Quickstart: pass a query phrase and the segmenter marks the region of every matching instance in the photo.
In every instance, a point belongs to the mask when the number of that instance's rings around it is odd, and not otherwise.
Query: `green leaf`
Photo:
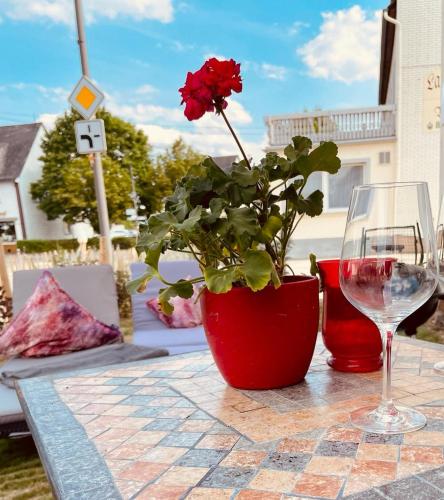
[[[305,198],[301,196],[295,203],[297,210],[299,214],[306,214],[311,217],[317,216],[321,214],[323,209],[323,194],[320,190],[316,190],[307,197]]]
[[[299,196],[298,193],[304,182],[302,179],[297,179],[279,194],[279,201],[288,200],[295,202],[296,202]]]
[[[226,186],[231,180],[229,176],[216,164],[212,158],[208,157],[202,163],[206,170],[206,175],[212,182],[212,189],[217,193],[222,195],[225,190]]]
[[[242,267],[242,271],[248,286],[254,291],[259,291],[269,284],[274,267],[272,260],[269,254],[263,250],[248,250],[245,255],[244,263]]]
[[[191,211],[186,219],[181,223],[173,225],[179,231],[188,232],[188,233],[192,232],[197,223],[201,220],[202,212],[202,206],[197,206]]]
[[[145,263],[152,268],[157,272],[158,270],[158,266],[160,255],[162,248],[162,243],[154,243],[145,247],[145,249],[146,254]]]
[[[331,142],[323,142],[307,156],[301,156],[296,165],[299,173],[304,176],[305,179],[314,172],[323,171],[333,174],[337,173],[341,165],[340,159],[337,156],[338,149],[335,143]]]
[[[189,281],[181,280],[165,289],[161,289],[158,298],[161,309],[164,313],[169,315],[173,313],[174,308],[170,302],[170,299],[177,296],[187,299],[192,297],[194,292],[192,284]]]
[[[133,294],[137,292],[143,292],[145,289],[148,283],[155,275],[155,270],[151,269],[145,273],[137,278],[128,282],[126,286],[129,294]]]
[[[235,267],[224,269],[216,269],[212,267],[209,267],[204,270],[204,275],[207,286],[210,291],[217,294],[224,293],[228,292],[232,288],[232,284],[236,279],[236,275],[237,271]]]
[[[271,241],[282,227],[282,220],[280,216],[270,215],[265,223],[262,227],[260,235],[260,241],[267,242]]]
[[[310,150],[312,147],[312,142],[308,137],[300,136],[296,136],[292,138],[293,147],[298,154],[298,156],[304,155],[308,155]]]
[[[229,228],[234,234],[237,237],[241,236],[246,233],[251,236],[255,236],[258,231],[258,222],[256,212],[252,209],[248,207],[241,207],[239,208],[227,209],[227,220]]]
[[[210,213],[206,213],[203,218],[204,222],[208,224],[213,224],[220,217],[225,206],[225,201],[221,198],[214,198],[209,202]]]
[[[319,269],[317,263],[316,255],[312,253],[309,254],[310,266],[310,272],[311,276],[315,276],[319,274]]]
[[[255,186],[259,180],[260,174],[259,169],[255,168],[251,170],[246,167],[239,164],[235,164],[231,172],[231,176],[236,183],[242,187]]]

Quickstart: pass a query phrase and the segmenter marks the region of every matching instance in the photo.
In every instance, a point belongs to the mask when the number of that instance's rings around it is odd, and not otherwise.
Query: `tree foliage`
[[[54,129],[47,133],[42,142],[42,154],[43,168],[42,177],[31,185],[31,195],[50,220],[62,217],[64,221],[70,224],[88,219],[97,231],[98,220],[93,171],[88,155],[77,155],[73,123],[81,118],[77,112],[71,111],[66,113],[57,120]],[[102,156],[106,194],[110,221],[116,223],[122,222],[126,219],[125,210],[133,206],[130,196],[131,188],[130,166],[132,167],[136,185],[136,190],[140,198],[140,204],[145,205],[148,215],[160,209],[162,205],[162,190],[156,189],[156,182],[159,174],[150,157],[151,149],[146,136],[131,124],[102,109],[97,113],[97,117],[104,120],[107,137],[108,152]],[[122,153],[123,157],[115,154],[116,149]]]

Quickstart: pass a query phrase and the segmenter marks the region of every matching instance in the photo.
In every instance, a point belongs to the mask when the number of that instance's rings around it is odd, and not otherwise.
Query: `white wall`
[[[27,239],[60,239],[65,238],[70,235],[65,229],[64,223],[60,220],[52,221],[48,221],[45,213],[39,209],[37,205],[32,199],[30,192],[30,187],[31,183],[39,179],[42,173],[42,163],[39,159],[42,153],[40,145],[44,134],[44,130],[41,126],[40,128],[22,171],[18,179],[21,200],[24,217]]]
[[[16,191],[14,183],[9,181],[2,181],[0,184],[0,219],[14,219],[16,234],[17,239],[22,239],[22,230],[19,209],[17,201]]]
[[[401,86],[400,129],[399,133],[400,147],[400,181],[406,181],[419,180],[428,182],[430,191],[433,213],[437,214],[439,202],[440,165],[439,158],[440,139],[439,128],[429,131],[425,126],[423,116],[426,104],[424,97],[425,78],[435,69],[441,65],[441,0],[406,0],[397,2],[397,16],[402,25]]]

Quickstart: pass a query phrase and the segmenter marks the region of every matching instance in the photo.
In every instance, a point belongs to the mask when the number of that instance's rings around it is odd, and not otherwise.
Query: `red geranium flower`
[[[178,89],[182,96],[182,100],[181,104],[185,104],[185,109],[184,114],[190,121],[200,118],[208,111],[213,111],[220,112],[227,107],[226,97],[230,96],[232,92],[241,92],[242,88],[242,83],[240,75],[240,64],[231,59],[228,61],[220,61],[215,58],[211,58],[195,73],[188,72],[184,87]]]

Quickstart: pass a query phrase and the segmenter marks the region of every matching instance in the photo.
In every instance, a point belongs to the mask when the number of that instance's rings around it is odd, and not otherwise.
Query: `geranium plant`
[[[132,290],[143,290],[150,279],[156,276],[166,285],[159,294],[159,302],[164,312],[172,313],[170,299],[178,295],[187,299],[193,295],[193,284],[202,283],[213,293],[226,293],[234,286],[246,286],[256,292],[271,284],[276,288],[281,285],[288,268],[286,258],[290,240],[297,226],[305,215],[312,217],[320,215],[323,208],[323,193],[318,190],[306,194],[304,189],[311,173],[322,171],[334,174],[341,168],[336,145],[332,142],[324,142],[312,150],[312,141],[306,137],[293,137],[292,142],[284,150],[284,157],[270,151],[258,164],[252,164],[241,145],[224,111],[228,104],[227,97],[242,90],[240,67],[234,60],[222,61],[212,57],[196,73],[188,73],[184,87],[179,90],[188,120],[198,119],[208,112],[214,112],[223,118],[241,153],[242,160],[234,163],[228,171],[223,170],[209,157],[193,167],[178,183],[174,193],[166,199],[164,211],[150,217],[137,245],[138,250],[146,252],[147,272],[129,285]],[[168,250],[191,254],[198,262],[203,276],[192,279],[184,279],[172,284],[159,274],[158,265],[160,255]]]

